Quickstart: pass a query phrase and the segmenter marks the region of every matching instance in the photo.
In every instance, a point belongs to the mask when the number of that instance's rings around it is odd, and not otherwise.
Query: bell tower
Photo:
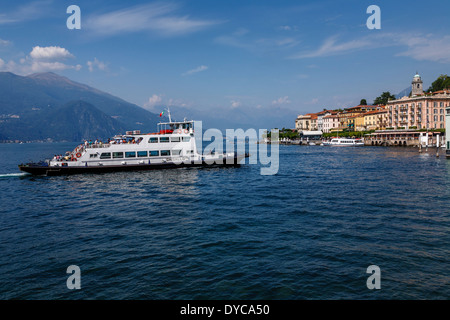
[[[423,94],[423,82],[419,74],[416,71],[416,74],[413,79],[412,82],[412,89],[411,96],[416,96],[422,94]]]

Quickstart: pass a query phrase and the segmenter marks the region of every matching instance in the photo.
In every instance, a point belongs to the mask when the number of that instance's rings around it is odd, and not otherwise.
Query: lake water
[[[450,161],[442,154],[436,159],[434,150],[420,154],[417,149],[376,147],[342,148],[311,146],[280,146],[280,169],[276,176],[261,176],[259,165],[244,165],[238,168],[201,168],[54,177],[21,176],[17,168],[18,163],[46,158],[73,148],[74,144],[0,144],[0,200],[0,299],[450,299]],[[68,290],[66,269],[71,264],[81,268],[81,290]],[[369,290],[366,285],[370,264],[381,268],[381,290]]]

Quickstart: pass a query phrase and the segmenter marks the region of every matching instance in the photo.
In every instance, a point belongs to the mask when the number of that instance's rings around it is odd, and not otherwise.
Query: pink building
[[[402,128],[407,129],[445,129],[445,108],[450,106],[450,90],[442,90],[429,94],[422,91],[422,81],[419,75],[416,74],[412,83],[412,92],[411,97],[405,97],[398,99],[389,101],[386,106],[388,113],[388,127],[396,129]]]
[[[323,132],[325,133],[329,133],[338,128],[339,126],[339,116],[337,113],[333,113],[323,117]]]

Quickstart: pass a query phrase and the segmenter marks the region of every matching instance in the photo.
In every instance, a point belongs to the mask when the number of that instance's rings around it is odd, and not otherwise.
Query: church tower
[[[423,94],[423,82],[419,74],[416,71],[416,74],[413,79],[412,82],[412,89],[411,96],[416,96],[422,94]]]

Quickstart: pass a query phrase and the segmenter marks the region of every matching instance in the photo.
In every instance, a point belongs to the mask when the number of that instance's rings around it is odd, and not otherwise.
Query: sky
[[[426,89],[441,74],[448,74],[450,63],[450,18],[450,2],[441,0],[417,1],[338,0],[322,1],[253,1],[247,0],[133,1],[100,0],[80,1],[72,0],[0,1],[0,71],[8,71],[22,75],[50,71],[107,92],[156,113],[169,106],[173,115],[179,117],[189,114],[199,120],[207,119],[216,126],[267,128],[294,128],[296,115],[329,109],[357,106],[363,97],[369,104],[385,90],[395,94],[407,88],[416,72],[421,75]],[[72,15],[66,11],[70,5],[78,5],[81,11],[80,29],[68,29],[66,21]],[[380,9],[381,29],[368,29],[366,22],[373,12],[367,13],[369,5],[377,5]]]

